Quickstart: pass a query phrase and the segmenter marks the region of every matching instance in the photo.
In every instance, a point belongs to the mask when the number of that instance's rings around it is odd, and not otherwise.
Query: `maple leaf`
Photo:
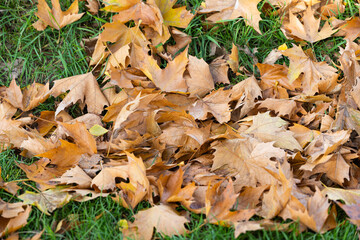
[[[48,5],[45,0],[39,0],[38,7],[38,12],[35,13],[39,20],[32,25],[39,31],[43,31],[47,26],[49,26],[58,30],[69,24],[74,22],[81,18],[84,13],[78,14],[79,9],[78,6],[78,0],[75,0],[68,9],[64,13],[61,9],[60,5],[59,0],[52,0],[52,10]]]
[[[349,41],[354,41],[356,38],[360,36],[360,18],[358,17],[354,17],[350,20],[346,21],[346,23],[339,28],[339,32],[335,35],[338,36],[345,36],[345,38],[351,40]]]
[[[274,65],[258,63],[256,66],[258,67],[260,71],[261,79],[260,86],[263,90],[271,87],[279,85],[287,89],[291,90],[295,90],[295,88],[300,88],[301,86],[298,82],[293,79],[292,83],[288,78],[288,69],[286,66],[275,64]]]
[[[4,100],[13,106],[20,109],[25,112],[30,110],[36,107],[47,99],[49,95],[49,82],[45,85],[39,83],[35,83],[35,82],[31,85],[25,88],[23,92],[17,84],[14,78],[10,84],[9,88],[6,87]]]
[[[330,204],[327,198],[323,196],[320,190],[316,187],[316,191],[313,196],[309,198],[306,205],[304,205],[297,200],[296,198],[292,197],[289,203],[286,208],[291,214],[291,218],[295,220],[299,220],[300,222],[314,231],[318,232],[322,232],[322,229],[325,228],[326,222],[329,216],[328,211]]]
[[[167,52],[168,52],[174,56],[175,55],[182,49],[188,45],[191,41],[192,40],[191,36],[190,36],[183,32],[173,27],[172,27],[170,31],[172,37],[176,43],[175,45],[167,45],[166,48]]]
[[[56,182],[59,184],[68,184],[66,185],[76,184],[78,188],[89,188],[91,184],[92,178],[83,171],[80,167],[76,165],[75,167],[68,170],[60,177],[58,178],[52,179],[52,182]]]
[[[133,6],[140,2],[142,0],[103,0],[105,6],[102,10],[110,12],[119,12],[128,9]]]
[[[213,171],[222,167],[228,169],[232,173],[238,174],[241,179],[243,186],[247,186],[256,187],[257,183],[264,184],[271,184],[274,180],[273,176],[265,170],[267,169],[265,168],[276,169],[277,161],[270,160],[270,158],[278,159],[280,161],[285,158],[285,152],[278,148],[273,147],[273,143],[263,143],[253,138],[236,139],[231,139],[214,142],[211,146],[215,150],[212,168]]]
[[[238,119],[240,119],[250,112],[250,110],[254,108],[256,104],[255,101],[257,98],[262,97],[262,93],[257,81],[254,76],[251,76],[235,85],[231,90],[231,101],[237,101],[236,106],[235,104],[234,110],[239,109],[239,114]],[[233,115],[234,117],[234,112]]]
[[[303,169],[310,170],[314,167],[315,164],[317,159],[325,156],[335,151],[339,147],[346,142],[347,142],[350,136],[350,131],[341,130],[343,131],[339,131],[332,133],[323,133],[321,134],[310,143],[306,148],[304,152],[305,154],[311,156],[308,160],[308,165],[302,167]]]
[[[36,193],[28,191],[27,191],[23,194],[19,196],[18,195],[19,199],[23,200],[24,204],[30,204],[38,207],[38,209],[47,215],[48,215],[56,209],[63,206],[71,200],[71,196],[67,192],[63,192],[59,190],[50,189],[50,190],[45,191],[40,193]]]
[[[339,202],[336,203],[345,211],[345,212],[350,218],[349,220],[350,222],[358,227],[360,226],[359,210],[360,208],[359,206],[360,204],[348,204],[350,205],[343,204]]]
[[[329,199],[334,201],[339,200],[343,200],[347,205],[358,204],[360,203],[360,190],[358,189],[344,189],[336,188],[326,187],[322,190],[322,194],[327,195],[327,196]]]
[[[23,227],[27,224],[27,220],[29,216],[31,211],[31,207],[26,205],[25,210],[21,205],[21,209],[19,209],[19,203],[7,203],[2,200],[0,200],[0,214],[1,212],[0,221],[0,238],[4,237],[9,234],[14,232]],[[9,208],[13,208],[14,209],[9,209]]]
[[[161,35],[162,35],[163,28],[162,23],[163,25],[163,20],[162,15],[160,11],[157,7],[147,4],[143,2],[140,2],[135,5],[127,9],[122,11],[118,14],[113,17],[113,22],[118,22],[125,23],[131,20],[133,20],[138,23],[139,23],[140,20],[142,25],[146,25],[150,27]]]
[[[324,62],[317,62],[313,61],[310,57],[306,55],[300,47],[294,45],[293,48],[288,49],[283,51],[283,55],[289,57],[290,61],[288,76],[290,83],[294,82],[300,75],[301,73],[305,73],[302,79],[302,86],[304,94],[313,95],[319,91],[319,85],[323,82],[336,81],[337,77],[338,77],[337,70]]]
[[[168,62],[168,63],[165,69],[161,69],[158,65],[156,61],[153,57],[148,55],[147,50],[138,46],[134,45],[132,49],[131,57],[133,60],[131,63],[132,66],[136,67],[142,71],[149,79],[153,81],[155,85],[163,91],[170,92],[179,92],[186,93],[188,88],[186,82],[183,76],[184,73],[189,60],[188,61],[187,54],[187,49],[180,54],[172,61]]]
[[[98,1],[99,0],[86,0],[87,4],[86,7],[88,8],[89,12],[91,12],[93,14],[97,14],[99,10],[100,5]]]
[[[182,28],[186,28],[195,15],[192,14],[186,10],[186,6],[179,7],[175,8],[173,8],[175,4],[178,1],[174,0],[152,0],[148,2],[153,2],[157,5],[161,12],[164,20],[164,25]]]
[[[288,124],[287,122],[278,117],[271,117],[268,111],[267,113],[259,114],[253,117],[253,123],[250,128],[248,128],[244,133],[250,134],[259,139],[265,142],[270,142],[274,141],[274,146],[286,149],[293,150],[302,150],[302,148],[294,137],[292,132],[284,129]]]
[[[332,29],[332,28],[328,22],[326,22],[319,32],[320,23],[321,19],[317,19],[313,16],[315,12],[309,4],[302,18],[303,24],[300,21],[291,11],[289,14],[289,23],[284,23],[283,27],[286,33],[291,36],[295,36],[300,39],[308,41],[311,43],[313,43],[329,37],[337,30]]]
[[[79,101],[82,103],[87,105],[88,112],[100,114],[103,110],[104,105],[109,105],[107,100],[103,94],[95,78],[91,72],[89,73],[83,74],[70,77],[54,81],[54,85],[50,92],[52,96],[56,97],[70,89],[70,91],[58,106],[55,113],[55,117],[57,115],[68,106],[71,104],[74,104]]]
[[[337,152],[337,153],[329,155],[330,159],[329,159],[325,157],[315,163],[311,164],[312,165],[318,164],[311,171],[312,174],[319,173],[325,173],[327,177],[336,183],[342,186],[344,184],[345,180],[350,180],[350,166],[349,164],[344,158],[340,152]],[[305,169],[305,166],[302,168]]]
[[[17,195],[17,192],[20,188],[21,189],[17,184],[18,183],[14,181],[6,182],[5,182],[1,176],[1,166],[0,168],[0,189],[3,189],[8,192],[14,195]]]
[[[189,114],[193,116],[195,119],[204,120],[208,119],[208,113],[211,113],[219,123],[229,122],[231,116],[231,112],[229,108],[230,96],[230,92],[223,89],[219,89],[212,92],[206,96],[202,99],[197,100],[193,105],[189,107]]]
[[[236,45],[233,42],[231,53],[229,56],[229,60],[227,61],[232,71],[235,73],[238,71],[239,67],[239,55],[238,51],[239,51]]]
[[[229,67],[226,61],[226,60],[221,57],[219,57],[215,59],[209,64],[210,71],[214,81],[214,83],[219,83],[230,84],[230,82],[228,76],[228,71]]]
[[[185,80],[188,87],[188,91],[190,94],[189,98],[190,97],[202,97],[212,90],[214,89],[214,81],[213,81],[209,66],[203,59],[199,59],[193,56],[189,56],[189,60],[187,68],[187,72],[190,74],[185,76]]]
[[[135,221],[129,225],[138,229],[134,230],[125,234],[129,237],[135,237],[140,238],[146,240],[151,240],[153,233],[154,226],[157,231],[171,237],[171,236],[184,234],[186,231],[184,224],[190,222],[183,216],[181,216],[168,205],[156,205],[148,209],[139,211],[138,213],[134,215]]]
[[[168,202],[180,202],[189,209],[192,202],[192,196],[196,188],[195,184],[194,182],[188,185],[183,188],[181,188],[183,181],[183,177],[184,173],[181,168],[174,174],[161,175],[157,181],[159,189],[159,193],[161,201],[165,203]]]
[[[235,203],[237,199],[238,195],[234,193],[234,189],[232,181],[230,180],[226,187],[223,191],[220,190],[220,186],[223,182],[218,182],[211,187],[209,182],[208,188],[206,192],[205,199],[205,213],[207,217],[207,220],[211,223],[223,225],[232,223],[240,221],[246,221],[250,219],[255,213],[255,209],[247,209],[234,211],[230,211],[230,209]]]
[[[225,20],[230,20],[238,18],[240,16],[244,18],[247,24],[253,27],[257,32],[261,34],[259,26],[259,22],[261,19],[259,9],[258,11],[257,6],[260,0],[252,0],[248,1],[244,0],[227,0],[223,1],[209,0],[205,0],[205,8],[199,11],[202,13],[219,12],[213,14],[206,19],[213,22],[217,22]]]

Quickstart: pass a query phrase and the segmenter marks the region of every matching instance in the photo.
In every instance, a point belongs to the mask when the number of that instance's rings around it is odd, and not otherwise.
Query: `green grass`
[[[12,72],[18,74],[17,82],[24,86],[34,81],[42,83],[87,72],[89,68],[86,53],[81,44],[82,38],[91,38],[99,34],[103,19],[109,21],[111,14],[101,13],[96,17],[86,14],[78,21],[65,27],[59,31],[48,28],[41,32],[35,30],[32,25],[38,18],[34,15],[36,9],[35,0],[0,0],[0,85],[8,85],[12,77]],[[42,239],[110,239],[121,238],[118,221],[122,219],[133,220],[132,216],[140,209],[146,207],[149,203],[141,203],[133,212],[123,208],[109,198],[98,198],[84,203],[72,202],[53,212],[51,216],[47,216],[34,207],[28,220],[29,224],[19,231],[22,238],[31,237],[37,231],[45,230]],[[184,31],[194,38],[189,49],[189,53],[210,62],[215,56],[209,56],[211,43],[225,48],[229,53],[233,42],[240,48],[248,47],[254,54],[254,58],[240,50],[239,56],[241,65],[258,77],[258,71],[255,66],[256,62],[262,62],[265,56],[273,49],[285,43],[290,47],[293,42],[285,37],[280,29],[281,23],[278,16],[261,14],[263,19],[260,23],[261,35],[245,24],[242,18],[214,25],[204,23],[204,16],[197,16]],[[354,239],[358,237],[356,227],[348,222],[343,212],[338,219],[340,225],[335,229],[324,234],[318,234],[311,232],[297,233],[298,223],[291,224],[293,231],[289,233],[278,231],[255,231],[240,235],[239,239]],[[204,224],[203,216],[192,214],[192,222],[187,226],[191,233],[185,236],[178,236],[171,239],[234,239],[234,229],[210,224]],[[17,151],[7,150],[0,154],[1,175],[5,181],[26,179],[25,174],[16,166],[15,162],[28,162],[32,160],[20,158]],[[340,47],[344,47],[346,43],[343,38],[333,37],[305,47],[313,49],[318,60],[325,62],[327,55],[337,64],[336,55]],[[62,233],[55,232],[56,226],[62,219],[76,219],[71,229]],[[338,17],[343,19],[357,14],[358,10],[354,1],[346,0],[347,4],[346,11]],[[54,109],[54,99],[50,99],[36,109],[35,114],[41,111]],[[0,198],[13,203],[20,200],[0,189]],[[198,8],[202,0],[184,0],[183,3],[190,8]],[[247,76],[237,76],[230,74],[233,84]],[[32,190],[28,185],[35,185],[27,181],[27,185],[20,183],[22,190]],[[156,232],[155,238],[170,239]],[[66,7],[70,5],[71,1],[62,1],[62,5]],[[84,12],[84,5],[82,1],[79,8]],[[286,59],[280,59],[279,63],[286,62]],[[262,7],[263,2],[257,6]]]

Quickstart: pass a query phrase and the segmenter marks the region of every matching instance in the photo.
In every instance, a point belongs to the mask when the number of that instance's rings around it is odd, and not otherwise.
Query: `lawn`
[[[105,23],[111,21],[113,14],[100,11],[96,16],[86,12],[85,2],[80,2],[80,11],[85,13],[81,19],[58,30],[49,27],[42,31],[38,31],[31,25],[38,20],[35,14],[37,9],[35,0],[0,0],[0,86],[8,86],[13,78],[23,87],[33,82],[45,83],[72,76],[85,73],[92,69],[88,62],[90,57],[84,47],[83,39],[90,39],[96,37],[101,31],[101,26]],[[131,210],[122,207],[109,197],[100,197],[83,203],[71,202],[47,215],[42,212],[37,208],[33,206],[27,225],[18,231],[21,239],[29,238],[40,231],[44,230],[41,239],[107,239],[122,238],[121,225],[123,219],[134,221],[133,216],[140,210],[150,206],[149,202],[141,202],[135,209]],[[261,76],[255,65],[259,62],[263,62],[266,56],[273,50],[284,44],[290,45],[296,42],[288,39],[280,29],[282,24],[280,16],[262,13],[262,20],[260,24],[261,36],[241,18],[213,25],[204,23],[204,15],[195,16],[184,32],[193,38],[189,46],[189,54],[210,62],[216,57],[209,51],[214,45],[219,46],[230,52],[233,44],[239,47],[239,62],[244,72],[254,73],[255,77]],[[295,222],[290,225],[291,232],[260,230],[241,234],[238,239],[357,239],[358,233],[355,226],[348,221],[345,213],[338,207],[338,226],[334,229],[323,234],[316,233],[311,230],[299,233],[298,229],[299,223]],[[204,216],[188,212],[191,217],[191,221],[187,226],[188,232],[183,236],[168,237],[158,233],[153,236],[157,239],[234,239],[234,228],[205,223]],[[37,185],[31,181],[20,181],[28,178],[16,163],[24,163],[29,164],[37,160],[23,157],[19,155],[20,151],[15,149],[4,149],[0,154],[1,177],[6,181],[18,180],[22,193],[26,190],[35,191]],[[340,47],[345,48],[346,42],[343,37],[332,37],[319,41],[311,45],[318,61],[333,61],[338,65],[338,53]],[[346,0],[346,7],[343,13],[339,14],[338,19],[345,19],[358,14],[358,8],[355,1]],[[55,110],[54,98],[50,98],[39,106],[33,111],[34,115],[46,110]],[[179,1],[179,3],[194,11],[201,7],[201,0]],[[8,202],[17,202],[21,200],[0,188],[0,198]],[[231,84],[235,84],[248,77],[244,74],[229,74]],[[77,107],[70,107],[69,113],[75,117],[79,115]],[[72,1],[61,0],[62,7],[69,7]],[[99,83],[106,75],[106,71],[100,71],[98,78]],[[268,1],[261,1],[257,8],[261,9]]]

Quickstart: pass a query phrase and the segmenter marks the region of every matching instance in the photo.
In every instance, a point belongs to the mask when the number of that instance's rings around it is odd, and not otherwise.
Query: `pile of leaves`
[[[346,8],[341,1],[270,0],[261,10],[265,13],[271,10],[280,16],[283,22],[281,29],[287,37],[297,43],[291,46],[282,45],[272,51],[263,62],[256,65],[260,73],[259,79],[239,64],[238,47],[234,45],[230,53],[213,50],[222,53],[209,63],[188,54],[188,46],[192,39],[179,29],[186,28],[195,15],[202,15],[205,22],[215,24],[240,17],[260,34],[259,22],[261,18],[257,6],[260,0],[206,0],[198,10],[191,11],[184,6],[177,6],[175,0],[104,0],[102,10],[115,13],[111,22],[104,24],[102,33],[95,39],[88,41],[92,54],[89,64],[93,67],[91,72],[54,81],[54,85],[35,83],[22,89],[13,80],[9,87],[0,87],[0,138],[2,149],[13,148],[26,158],[38,157],[32,164],[18,163],[29,180],[36,183],[36,191],[19,194],[18,181],[6,182],[0,178],[0,187],[23,201],[15,203],[0,201],[0,237],[4,237],[25,225],[33,204],[47,215],[71,201],[85,201],[100,197],[110,196],[123,207],[133,209],[142,201],[148,201],[152,206],[135,214],[133,222],[121,222],[123,236],[151,240],[154,230],[170,236],[186,233],[189,217],[182,209],[204,215],[207,223],[235,227],[235,236],[248,231],[263,229],[288,229],[289,223],[281,225],[278,219],[300,221],[300,229],[324,232],[336,227],[336,203],[346,212],[351,222],[359,226],[360,196],[359,184],[360,84],[360,47],[355,40],[360,34],[360,17],[344,20],[334,18]],[[48,27],[59,29],[81,18],[76,0],[67,11],[62,11],[58,0],[53,0],[51,9],[44,0],[39,0],[37,15],[39,19],[33,26],[40,31]],[[311,47],[314,43],[334,35],[347,38],[346,48],[339,50],[338,64],[317,61]],[[33,113],[34,109],[51,96],[55,98],[56,110]],[[96,0],[87,0],[89,11],[96,14],[100,6]],[[77,105],[83,115],[73,118],[68,111],[71,105]],[[230,85],[229,76],[235,75],[248,76],[244,81]],[[106,76],[99,85],[97,78],[102,71]]]

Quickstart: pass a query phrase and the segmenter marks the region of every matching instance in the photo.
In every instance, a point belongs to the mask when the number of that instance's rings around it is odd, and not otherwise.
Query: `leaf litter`
[[[234,43],[230,54],[225,53],[209,63],[188,54],[188,46],[192,39],[180,30],[187,27],[195,15],[204,15],[211,24],[240,17],[260,35],[261,10],[257,8],[258,1],[227,0],[223,1],[206,0],[198,11],[191,12],[173,0],[123,1],[105,1],[102,10],[116,13],[112,21],[103,25],[103,32],[98,36],[89,64],[103,67],[107,74],[101,86],[92,72],[57,80],[52,86],[35,83],[21,89],[13,79],[9,87],[0,87],[0,137],[3,147],[20,149],[22,156],[40,158],[31,164],[17,164],[35,184],[37,192],[28,191],[17,197],[24,202],[11,203],[0,200],[0,237],[6,236],[26,225],[32,206],[49,215],[70,201],[86,201],[95,198],[109,196],[121,206],[133,209],[142,201],[148,201],[152,207],[140,211],[134,215],[134,222],[122,220],[120,229],[125,237],[151,239],[154,230],[169,236],[185,234],[190,218],[180,206],[196,214],[204,214],[205,222],[235,228],[235,237],[247,231],[276,228],[287,231],[289,224],[279,225],[278,218],[300,222],[300,230],[308,229],[322,233],[337,227],[335,204],[346,212],[352,223],[360,227],[358,215],[360,203],[358,164],[360,124],[359,75],[359,46],[355,40],[358,35],[358,16],[345,21],[335,19],[334,8],[343,13],[344,7],[341,2],[269,1],[283,17],[282,30],[288,38],[294,40],[293,46],[282,45],[272,51],[263,63],[256,63],[261,77],[244,72],[239,62],[239,48]],[[62,11],[58,0],[52,0],[52,10],[43,0],[38,3],[38,21],[33,26],[38,30],[44,30],[48,26],[58,29],[79,19],[78,0],[74,1],[67,11]],[[346,48],[340,51],[339,66],[316,60],[312,49],[303,50],[306,46],[335,35],[347,38]],[[50,96],[59,97],[55,111],[44,111],[37,115],[31,112]],[[229,84],[228,71],[242,75],[248,74],[248,78],[230,87],[217,87],[219,83]],[[16,182],[6,182],[0,177],[0,188],[16,196],[20,188]],[[68,114],[69,106],[78,104],[84,115],[74,119]],[[91,14],[96,14],[99,9],[99,1],[86,1]],[[278,58],[289,58],[290,66],[275,64]],[[172,37],[176,45],[167,44],[167,40]],[[130,20],[134,23],[130,28],[127,24]]]

